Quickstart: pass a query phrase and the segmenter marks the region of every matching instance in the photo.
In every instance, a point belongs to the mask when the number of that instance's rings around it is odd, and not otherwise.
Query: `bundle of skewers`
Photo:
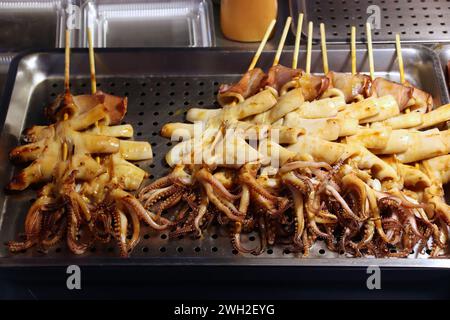
[[[92,86],[91,94],[71,95],[69,83],[70,57],[70,32],[66,31],[65,71],[64,92],[59,95],[51,105],[45,108],[45,114],[52,123],[48,125],[36,125],[26,130],[23,136],[24,144],[13,149],[10,153],[10,158],[17,163],[31,163],[13,177],[6,189],[20,191],[37,184],[44,184],[26,216],[23,239],[19,241],[11,241],[8,245],[11,252],[19,252],[36,245],[43,252],[65,239],[68,247],[74,254],[81,254],[97,242],[108,243],[113,241],[118,243],[121,255],[127,255],[139,241],[140,233],[140,219],[151,224],[152,216],[129,191],[137,190],[148,174],[128,161],[151,159],[153,154],[149,143],[129,140],[133,135],[133,126],[120,124],[127,110],[127,98],[118,97],[97,90],[93,48],[89,29],[89,56]]]
[[[407,82],[404,76],[400,40],[397,35],[397,48],[401,79],[399,83],[375,77],[370,25],[366,25],[370,75],[356,73],[355,28],[351,33],[352,73],[329,72],[324,25],[320,25],[322,38],[323,76],[311,74],[312,22],[308,24],[308,38],[305,70],[297,68],[302,19],[300,14],[297,31],[292,67],[281,66],[279,62],[291,19],[287,20],[273,63],[267,74],[255,66],[272,28],[271,24],[248,70],[237,83],[221,86],[217,99],[222,107],[218,109],[189,109],[186,119],[189,123],[167,123],[162,130],[162,136],[184,139],[169,151],[165,159],[174,169],[169,175],[150,184],[141,190],[138,195],[145,208],[161,216],[169,214],[176,223],[171,235],[192,234],[201,236],[211,223],[218,223],[230,231],[232,244],[238,252],[258,255],[276,243],[292,246],[290,251],[307,255],[317,239],[323,239],[330,250],[354,256],[406,257],[415,249],[419,252],[429,248],[433,257],[445,254],[449,241],[450,207],[445,203],[443,185],[450,180],[450,131],[435,128],[450,119],[450,104],[434,109],[432,96]],[[249,247],[242,243],[241,235],[257,231],[260,240],[257,246]],[[244,153],[244,161],[238,157]]]
[[[50,126],[34,126],[25,133],[26,144],[10,151],[13,161],[32,163],[12,179],[8,189],[23,190],[33,184],[46,182],[26,216],[24,240],[10,242],[10,251],[19,251],[36,245],[44,251],[65,237],[70,250],[79,255],[96,242],[116,241],[124,257],[138,244],[141,221],[156,230],[168,230],[171,238],[183,235],[202,237],[213,223],[229,231],[233,248],[242,253],[260,255],[271,245],[280,244],[290,246],[290,251],[307,255],[316,240],[323,239],[330,250],[354,256],[408,256],[413,249],[420,251],[430,249],[433,257],[445,254],[449,241],[450,207],[445,203],[443,185],[450,180],[450,130],[437,129],[450,118],[450,104],[435,109],[431,95],[405,81],[400,41],[397,37],[397,48],[401,79],[399,83],[375,77],[370,24],[367,28],[370,75],[356,72],[355,28],[351,33],[352,72],[346,73],[329,71],[324,26],[321,25],[324,76],[311,74],[311,61],[313,24],[309,22],[305,71],[297,68],[303,17],[299,16],[291,68],[279,64],[291,19],[287,19],[272,66],[267,73],[255,67],[276,22],[271,23],[247,71],[236,84],[221,85],[217,99],[222,108],[214,109],[191,108],[187,113],[185,123],[168,123],[162,128],[161,136],[182,140],[167,153],[166,161],[172,168],[168,175],[153,182],[146,181],[146,173],[128,161],[152,158],[149,143],[124,140],[132,136],[132,126],[119,124],[126,111],[126,99],[96,92],[93,52],[90,45],[92,95],[71,96],[69,89],[69,50],[66,44],[66,90],[45,112],[53,122]],[[241,240],[243,233],[259,233],[259,245],[251,248]]]

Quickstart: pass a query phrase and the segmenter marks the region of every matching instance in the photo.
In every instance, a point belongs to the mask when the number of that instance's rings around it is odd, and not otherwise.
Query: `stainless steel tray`
[[[294,18],[293,32],[295,32],[297,16],[299,12],[304,12],[306,21],[313,21],[316,27],[314,33],[314,40],[320,40],[319,26],[321,22],[325,23],[327,41],[337,43],[349,42],[350,36],[350,27],[353,25],[357,27],[357,42],[365,41],[365,23],[374,14],[379,14],[380,29],[373,30],[373,41],[382,43],[395,42],[395,34],[400,33],[403,42],[418,42],[427,43],[450,42],[450,31],[447,24],[450,19],[450,7],[448,1],[426,0],[403,0],[399,1],[369,0],[289,0],[291,13]],[[373,10],[367,11],[370,6]]]
[[[207,47],[214,46],[215,40],[212,6],[210,0],[136,0],[132,1],[116,0],[94,0],[83,3],[84,23],[82,37],[82,46],[87,47],[87,26],[92,26],[94,46],[99,47],[160,47],[164,46],[185,47]]]
[[[445,45],[439,44],[433,48],[437,53],[439,56],[443,72],[446,77],[447,81],[447,86],[448,88],[450,83],[449,78],[450,80],[449,75],[447,67],[450,60],[450,45]]]
[[[65,0],[0,0],[0,44],[1,48],[6,48],[15,49],[36,47],[43,48],[53,48],[58,45],[59,31],[63,22]]]
[[[150,172],[152,178],[160,177],[169,171],[163,159],[170,146],[169,141],[159,136],[159,130],[165,122],[183,121],[185,111],[191,106],[214,106],[215,96],[219,84],[237,79],[247,67],[253,55],[251,51],[208,49],[100,49],[96,52],[99,89],[118,95],[129,95],[129,109],[125,121],[134,125],[136,138],[152,142],[155,155],[153,163],[141,161],[140,166]],[[14,238],[23,230],[23,219],[35,194],[32,190],[16,194],[5,194],[2,187],[0,194],[0,266],[40,266],[77,264],[82,265],[188,265],[293,266],[365,266],[370,265],[416,267],[435,267],[450,268],[450,259],[423,259],[427,255],[418,255],[416,259],[391,259],[349,258],[327,251],[323,242],[318,241],[311,251],[310,257],[304,258],[289,252],[281,245],[274,246],[258,257],[237,254],[233,251],[226,231],[213,228],[206,233],[204,239],[178,239],[168,240],[166,232],[161,234],[144,227],[142,231],[142,240],[129,259],[117,258],[114,247],[99,246],[81,256],[73,256],[63,244],[44,255],[33,249],[17,254],[10,254],[3,243]],[[61,49],[47,52],[28,53],[15,58],[11,66],[2,109],[7,113],[0,139],[0,186],[5,187],[15,169],[8,159],[8,151],[17,144],[22,130],[32,124],[45,123],[43,109],[63,88],[64,53]],[[438,59],[429,49],[422,47],[405,47],[404,53],[407,79],[434,95],[436,103],[449,101]],[[89,77],[87,50],[75,49],[71,56],[72,88],[74,94],[89,91]],[[378,75],[397,80],[394,47],[375,47],[374,52]],[[346,48],[329,48],[330,68],[337,71],[348,71],[350,66]],[[313,72],[321,72],[320,50],[313,49]],[[263,52],[259,65],[268,69],[275,52]],[[364,49],[358,49],[358,59],[361,63],[361,70],[368,70]],[[283,54],[281,63],[288,64],[293,52],[287,51]],[[255,241],[250,234],[244,241]]]
[[[11,52],[0,52],[0,102],[2,96],[4,87],[7,77],[9,66],[15,54]]]

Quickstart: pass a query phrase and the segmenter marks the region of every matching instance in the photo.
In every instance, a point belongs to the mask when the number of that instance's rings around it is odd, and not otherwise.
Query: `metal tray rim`
[[[261,266],[270,267],[293,267],[297,268],[320,267],[332,267],[341,268],[345,267],[358,268],[373,266],[395,268],[431,268],[450,269],[450,259],[434,259],[430,258],[414,259],[392,258],[323,258],[319,259],[307,258],[283,258],[279,259],[267,258],[210,258],[206,259],[201,257],[192,258],[176,257],[147,257],[131,258],[111,257],[107,258],[101,257],[78,258],[76,257],[67,259],[49,258],[43,257],[41,258],[16,258],[12,259],[4,258],[0,258],[0,268],[16,267],[51,267],[72,265],[85,266],[125,267],[140,266],[156,267],[165,266],[202,266],[219,267],[223,266],[232,267],[257,267]]]

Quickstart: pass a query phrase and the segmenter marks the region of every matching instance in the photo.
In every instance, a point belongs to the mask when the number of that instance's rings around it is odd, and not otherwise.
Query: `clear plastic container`
[[[136,1],[114,0],[97,0],[87,2],[83,7],[84,24],[82,40],[82,45],[87,47],[87,38],[86,25],[92,28],[94,46],[99,47],[207,47],[215,45],[212,5],[210,0],[156,0]]]

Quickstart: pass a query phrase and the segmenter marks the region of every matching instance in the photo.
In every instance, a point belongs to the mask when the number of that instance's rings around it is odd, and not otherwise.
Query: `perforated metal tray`
[[[320,40],[319,23],[325,23],[327,41],[338,43],[348,42],[350,38],[350,26],[357,26],[357,41],[362,42],[366,40],[365,29],[365,24],[371,16],[375,14],[379,15],[380,28],[373,30],[373,41],[382,43],[395,42],[395,34],[399,33],[403,42],[421,42],[425,43],[450,42],[450,31],[448,27],[450,16],[450,5],[449,1],[425,0],[299,0],[290,0],[290,10],[295,22],[292,29],[295,33],[297,16],[299,12],[304,12],[306,21],[313,21],[316,27],[314,31],[314,40]],[[372,9],[368,11],[370,5]]]
[[[285,246],[278,245],[270,248],[260,256],[243,255],[233,252],[227,231],[213,228],[206,233],[204,239],[167,239],[167,233],[157,233],[144,227],[142,231],[142,240],[129,259],[118,258],[114,246],[98,246],[81,256],[75,256],[68,251],[64,243],[44,255],[33,249],[17,254],[10,254],[3,243],[14,238],[22,231],[24,217],[35,194],[34,190],[13,194],[5,194],[3,189],[16,169],[8,159],[8,151],[18,143],[21,131],[33,124],[44,124],[43,108],[63,89],[64,54],[62,50],[24,54],[12,62],[2,110],[8,111],[0,138],[0,187],[0,266],[65,265],[73,263],[81,265],[257,265],[283,266],[365,266],[369,265],[392,266],[450,267],[450,259],[423,259],[427,255],[417,255],[418,259],[389,259],[349,258],[327,251],[323,242],[319,241],[312,249],[310,257],[304,258],[287,251]],[[148,140],[153,144],[154,162],[139,162],[140,167],[149,171],[152,179],[165,175],[169,170],[163,159],[170,146],[170,141],[159,136],[159,130],[164,123],[184,120],[185,111],[192,106],[211,107],[215,106],[215,96],[219,83],[236,80],[246,68],[253,55],[252,51],[231,51],[212,49],[143,49],[127,50],[101,49],[96,51],[98,84],[100,89],[113,94],[129,97],[128,113],[124,121],[134,125],[136,140]],[[422,47],[408,47],[404,50],[407,79],[434,95],[436,102],[448,102],[448,96],[444,88],[442,72],[437,59],[429,49]],[[85,50],[74,50],[71,59],[72,90],[74,94],[89,92],[89,81],[88,56]],[[394,62],[395,52],[393,48],[379,48],[374,49],[378,75],[394,79],[398,78]],[[349,64],[346,49],[332,48],[329,52],[331,69],[338,71],[349,71]],[[258,65],[266,69],[271,65],[274,52],[264,52]],[[313,49],[313,72],[320,72],[320,50]],[[357,51],[362,70],[367,70],[364,48]],[[281,63],[288,64],[293,52],[285,51]],[[254,243],[257,239],[252,234],[245,237],[244,242]]]

